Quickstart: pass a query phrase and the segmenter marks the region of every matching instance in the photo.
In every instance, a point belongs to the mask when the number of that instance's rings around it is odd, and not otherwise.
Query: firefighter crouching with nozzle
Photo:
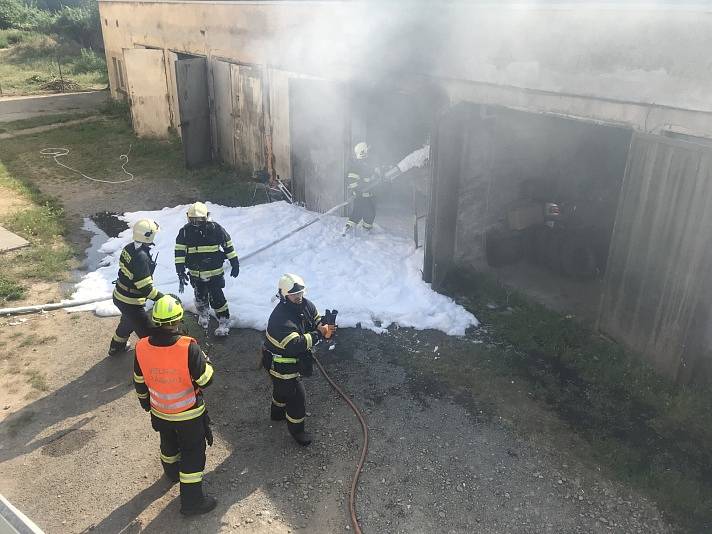
[[[113,303],[121,311],[121,318],[111,341],[108,355],[111,356],[130,351],[129,337],[133,331],[138,337],[143,338],[149,335],[152,326],[144,307],[146,300],[158,300],[164,295],[154,287],[152,276],[156,266],[156,260],[151,256],[150,249],[153,245],[156,234],[159,230],[159,226],[154,220],[142,219],[135,223],[132,230],[133,242],[125,246],[121,252],[119,260],[119,270],[113,293]]]
[[[313,363],[312,358],[312,348],[322,340],[331,338],[336,328],[336,324],[326,324],[313,303],[304,297],[306,287],[304,281],[300,276],[288,273],[283,275],[278,281],[278,293],[279,303],[270,315],[266,332],[266,337],[262,350],[262,366],[269,372],[273,385],[270,417],[274,422],[286,419],[288,430],[297,443],[306,446],[310,444],[312,439],[309,433],[305,432],[305,391],[299,376],[311,376]]]
[[[212,446],[212,434],[201,390],[211,384],[214,371],[211,363],[193,338],[181,335],[180,330],[184,313],[180,300],[172,295],[166,295],[156,301],[151,316],[156,327],[151,336],[139,340],[135,348],[134,373],[134,385],[142,408],[151,413],[152,428],[160,434],[160,458],[166,477],[173,482],[180,482],[181,513],[185,515],[196,515],[206,513],[214,509],[217,503],[216,498],[203,494],[202,481],[206,458],[206,442]]]

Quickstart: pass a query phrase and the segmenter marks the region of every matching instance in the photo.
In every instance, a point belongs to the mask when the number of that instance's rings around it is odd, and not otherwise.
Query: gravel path
[[[116,320],[61,313],[32,317],[20,325],[0,324],[3,340],[19,330],[63,333],[55,340],[33,349],[32,357],[48,363],[50,392],[31,402],[12,396],[0,427],[0,464],[4,472],[0,491],[49,532],[169,532],[330,533],[349,532],[347,493],[362,439],[357,420],[318,372],[305,382],[308,398],[308,427],[315,437],[314,445],[302,449],[291,440],[283,424],[268,421],[270,383],[256,367],[260,332],[235,330],[228,340],[204,344],[216,366],[216,382],[206,393],[217,443],[207,451],[206,487],[221,500],[216,513],[188,521],[178,515],[178,488],[163,481],[158,456],[158,438],[132,392],[130,357],[107,359],[102,355]],[[361,330],[341,330],[335,350],[324,353],[322,363],[365,413],[371,433],[370,450],[356,505],[364,533],[408,533],[673,532],[650,502],[618,483],[611,482],[566,453],[558,443],[535,444],[514,434],[511,428],[462,405],[440,386],[389,361],[392,353],[408,342],[409,332],[381,336]],[[5,348],[26,357],[13,343],[20,343],[20,337]],[[416,333],[421,342],[428,334]],[[5,381],[13,377],[4,370]]]

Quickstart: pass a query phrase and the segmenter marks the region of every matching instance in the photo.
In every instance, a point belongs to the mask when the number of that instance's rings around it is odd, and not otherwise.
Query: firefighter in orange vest
[[[156,301],[151,315],[156,328],[152,335],[139,340],[135,346],[134,379],[135,388],[142,407],[151,413],[152,426],[160,435],[160,458],[166,477],[175,482],[180,481],[181,513],[185,515],[194,515],[206,513],[214,509],[217,503],[216,498],[203,494],[202,481],[206,458],[206,442],[212,445],[212,435],[201,390],[212,383],[213,367],[194,339],[178,332],[184,313],[180,300],[172,295],[165,295]]]

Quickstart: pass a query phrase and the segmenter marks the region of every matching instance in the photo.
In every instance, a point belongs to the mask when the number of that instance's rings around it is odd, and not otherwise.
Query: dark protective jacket
[[[321,334],[316,327],[322,322],[322,318],[313,303],[307,299],[303,299],[300,305],[294,304],[284,300],[280,301],[271,314],[268,323],[264,347],[272,356],[271,366],[269,370],[270,374],[276,378],[285,379],[297,378],[300,374],[300,368],[311,364],[311,351],[313,346],[323,338]]]
[[[372,184],[374,177],[374,169],[370,167],[367,159],[358,160],[353,158],[350,163],[347,178],[347,189],[355,196],[359,196],[368,197],[373,196],[373,190],[363,191]]]
[[[212,221],[208,221],[203,224],[198,225],[190,223],[181,228],[176,239],[175,252],[175,266],[178,274],[182,275],[186,268],[191,276],[205,280],[224,274],[223,264],[225,259],[229,260],[234,269],[238,267],[238,258],[231,239],[229,235],[220,224]]]
[[[150,410],[153,415],[162,419],[172,421],[182,421],[191,419],[201,416],[205,411],[202,389],[209,386],[212,382],[214,371],[212,365],[196,341],[192,337],[187,350],[180,349],[177,343],[182,336],[175,332],[159,331],[147,339],[149,344],[155,347],[176,347],[176,358],[187,358],[187,366],[195,391],[196,402],[191,406],[186,406],[186,410],[176,414],[164,414],[150,406],[150,393],[144,378],[145,372],[152,372],[152,369],[143,370],[140,365],[138,355],[134,359],[134,372],[133,379],[136,392],[142,407],[146,410]]]
[[[116,299],[124,303],[143,306],[147,300],[157,300],[164,295],[154,287],[152,277],[156,264],[150,254],[148,246],[144,244],[137,248],[133,242],[123,248],[120,255],[118,276],[113,294]]]

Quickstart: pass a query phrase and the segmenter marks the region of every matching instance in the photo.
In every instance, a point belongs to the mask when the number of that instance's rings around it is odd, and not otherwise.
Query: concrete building
[[[712,266],[709,242],[712,230],[712,71],[712,10],[685,4],[620,7],[582,3],[575,5],[435,2],[99,0],[112,97],[130,99],[134,127],[139,135],[166,136],[172,129],[182,136],[188,166],[219,159],[244,174],[263,169],[290,181],[296,197],[313,210],[323,211],[345,199],[345,165],[353,142],[366,138],[373,146],[375,163],[393,163],[425,143],[432,144],[429,173],[408,175],[381,191],[378,223],[395,228],[416,228],[425,248],[424,277],[437,287],[454,266],[490,271],[550,305],[576,313],[651,360],[663,372],[682,382],[712,375],[711,293],[706,273]]]

